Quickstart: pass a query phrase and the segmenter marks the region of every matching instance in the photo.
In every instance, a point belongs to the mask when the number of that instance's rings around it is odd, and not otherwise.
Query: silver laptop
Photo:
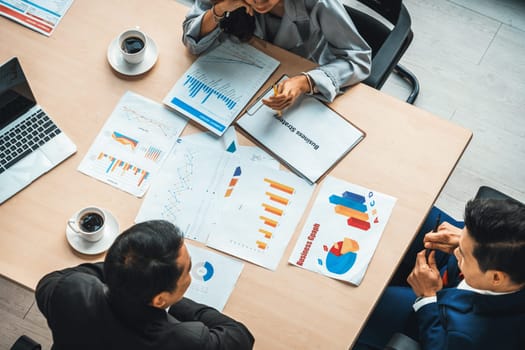
[[[0,66],[0,203],[2,203],[36,179],[76,152],[76,147],[73,143],[55,124],[36,102],[19,62],[16,56]]]

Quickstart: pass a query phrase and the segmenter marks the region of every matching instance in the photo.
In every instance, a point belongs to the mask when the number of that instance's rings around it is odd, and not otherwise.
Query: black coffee
[[[144,47],[144,41],[138,37],[133,37],[133,36],[125,39],[122,43],[122,49],[124,52],[132,54],[141,51]]]
[[[87,213],[81,217],[80,222],[81,229],[87,232],[94,232],[98,230],[103,226],[104,222],[102,216],[96,213]]]

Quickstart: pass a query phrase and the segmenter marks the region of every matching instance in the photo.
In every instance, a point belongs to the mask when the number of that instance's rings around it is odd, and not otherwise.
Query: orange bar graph
[[[265,177],[264,181],[270,184],[270,187],[274,188],[289,194],[293,194],[295,190],[291,187],[280,183],[270,179],[266,178]]]
[[[265,211],[267,211],[276,215],[281,216],[283,215],[283,210],[280,209],[267,204],[262,203],[264,204],[261,205],[265,208]]]
[[[334,209],[336,213],[349,217],[353,217],[359,219],[363,221],[367,221],[370,219],[369,218],[368,214],[340,205],[336,205]]]
[[[263,233],[265,236],[265,238],[270,239],[272,238],[272,233],[268,231],[263,229],[261,229],[257,230],[261,233]]]
[[[232,178],[229,184],[229,186],[235,186],[238,181],[238,179],[236,178]]]
[[[266,192],[265,194],[272,200],[281,204],[287,205],[289,202],[289,200],[283,197],[277,195],[270,192]]]
[[[258,248],[263,250],[266,249],[267,245],[266,243],[260,241],[256,241],[256,243]]]
[[[259,218],[264,221],[265,224],[274,228],[277,226],[278,222],[269,218],[268,218],[264,216],[260,216]]]
[[[268,239],[272,238],[273,234],[269,231],[263,230],[265,229],[260,228],[259,231],[261,233],[264,235],[264,238],[268,238]]]
[[[225,197],[229,197],[231,194],[233,190],[233,188],[228,188],[226,191],[225,195],[223,196]]]

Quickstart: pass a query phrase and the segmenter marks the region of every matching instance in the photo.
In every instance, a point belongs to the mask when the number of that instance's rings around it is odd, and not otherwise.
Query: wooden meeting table
[[[89,205],[96,205],[107,209],[115,215],[122,230],[132,225],[142,200],[87,176],[75,170],[122,95],[129,90],[159,102],[195,59],[181,43],[183,20],[188,8],[173,0],[75,0],[51,37],[46,37],[0,16],[0,63],[18,55],[38,102],[79,147],[77,153],[0,206],[0,274],[33,290],[39,279],[48,272],[85,262],[100,261],[104,255],[88,256],[77,253],[67,244],[65,233],[66,221],[76,210]],[[367,137],[331,171],[330,175],[396,197],[396,205],[361,285],[357,287],[290,265],[287,261],[312,202],[306,211],[275,272],[247,263],[223,312],[246,324],[256,338],[255,349],[346,349],[353,343],[402,256],[440,192],[470,140],[472,132],[359,83],[334,101],[330,106],[367,133]],[[139,25],[155,42],[159,49],[159,58],[152,70],[138,77],[126,77],[114,72],[106,59],[108,45],[122,30]],[[283,74],[293,75],[312,67],[312,63],[261,41],[255,41],[253,45],[279,60],[281,64],[264,88]],[[183,134],[203,131],[191,122]],[[247,139],[239,135],[241,144],[251,144]]]

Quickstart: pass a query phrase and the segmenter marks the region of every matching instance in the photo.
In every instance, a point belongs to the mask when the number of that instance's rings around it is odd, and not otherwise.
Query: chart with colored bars
[[[148,179],[149,172],[136,166],[107,154],[102,152],[97,156],[97,162],[100,167],[103,168],[105,173],[118,176],[122,182],[126,183],[130,186],[140,187],[143,185],[144,181]]]
[[[300,235],[289,259],[291,264],[337,279],[359,285],[363,278],[392,212],[396,199],[392,197],[355,184],[328,176],[323,182]]]
[[[210,51],[199,57],[175,84],[163,100],[165,104],[197,122],[216,134],[220,136],[251,99],[278,66],[279,62],[248,44],[240,44],[226,40]]]
[[[265,239],[256,240],[256,244],[259,249],[264,250],[267,248],[269,242],[272,238],[276,228],[279,224],[279,220],[284,215],[286,207],[289,203],[289,199],[293,196],[295,189],[291,187],[270,179],[264,177],[264,182],[268,183],[268,191],[264,192],[267,197],[267,201],[262,203],[262,207],[264,214],[259,216],[262,226],[258,230],[264,237]]]
[[[124,94],[98,134],[86,155],[79,165],[78,170],[101,181],[139,197],[143,196],[147,190],[153,178],[158,174],[163,163],[174,146],[187,121],[166,108],[162,105],[137,94],[128,91]]]
[[[337,214],[347,217],[347,225],[366,231],[368,231],[371,227],[371,218],[369,215],[365,196],[348,191],[344,191],[341,196],[334,194],[329,197],[329,202],[335,205],[334,210]],[[372,208],[370,215],[374,216],[374,223],[378,223],[377,210]],[[373,192],[369,192],[369,196],[373,196]]]
[[[187,75],[186,80],[183,85],[189,89],[189,95],[191,98],[195,98],[199,92],[203,91],[203,99],[199,102],[203,104],[212,96],[223,102],[228,109],[231,110],[235,107],[237,103],[233,94],[230,94],[231,98],[220,91],[226,92],[227,87],[227,83],[221,86],[222,81],[218,80],[212,81],[207,84],[200,79],[196,77],[191,75]],[[211,87],[213,86],[217,86],[217,88]],[[229,91],[232,93],[234,91]]]
[[[242,175],[238,181],[230,181],[230,187],[225,191],[229,196],[222,203],[217,215],[217,222],[207,241],[208,246],[228,253],[272,270],[276,268],[303,213],[315,186],[310,185],[304,180],[289,172],[260,165],[252,164],[252,166],[242,168]]]

